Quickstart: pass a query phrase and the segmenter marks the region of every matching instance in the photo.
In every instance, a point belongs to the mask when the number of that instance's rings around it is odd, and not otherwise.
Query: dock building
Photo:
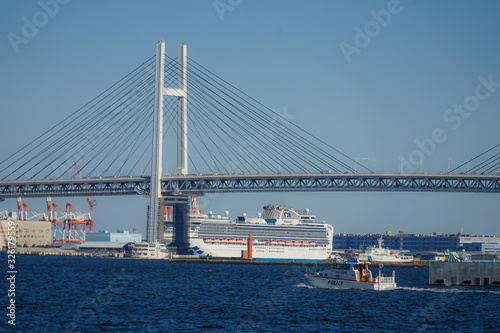
[[[48,246],[52,244],[51,226],[51,222],[45,221],[22,221],[18,219],[16,213],[12,213],[8,214],[2,214],[0,218],[0,240],[2,248],[8,248],[8,243],[9,235],[13,236],[12,232],[13,222],[15,225],[16,247],[23,247]]]
[[[389,232],[385,234],[367,234],[363,235],[357,234],[335,234],[333,237],[333,249],[343,249],[362,250],[370,246],[377,246],[379,237],[383,237],[384,247],[401,251],[412,253],[416,253],[424,251],[435,251],[439,252],[448,251],[460,251],[464,250],[473,252],[500,253],[500,236],[473,235],[447,234],[442,235],[436,234],[429,235],[413,234],[405,234],[401,232],[397,234],[392,234]]]
[[[123,242],[127,243],[130,242],[134,243],[138,243],[142,242],[142,234],[135,233],[129,233],[129,231],[119,229],[115,232],[111,232],[108,230],[100,230],[96,233],[87,232],[85,237],[87,242]]]
[[[114,242],[92,241],[88,241],[78,246],[78,251],[94,255],[101,255],[116,257],[130,257],[132,254],[132,250],[134,246],[134,242]]]

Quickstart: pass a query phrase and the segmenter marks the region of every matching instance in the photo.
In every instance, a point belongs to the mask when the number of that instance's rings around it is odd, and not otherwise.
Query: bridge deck
[[[228,174],[172,176],[162,176],[162,190],[163,194],[183,193],[212,193],[281,191],[401,191],[466,192],[500,193],[500,175],[464,174],[412,174],[390,173],[379,174],[375,173],[364,174],[356,173],[324,173],[314,174]],[[125,195],[148,194],[150,183],[149,177],[114,177],[112,178],[89,178],[34,180],[13,180],[0,182],[0,198],[5,198],[21,196],[28,197],[59,196],[112,195]]]

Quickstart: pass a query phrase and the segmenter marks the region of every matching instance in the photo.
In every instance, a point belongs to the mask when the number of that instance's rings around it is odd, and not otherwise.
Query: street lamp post
[[[376,173],[376,159],[373,159],[374,163],[374,173]],[[370,160],[370,158],[365,158],[367,157],[363,158],[363,160]]]

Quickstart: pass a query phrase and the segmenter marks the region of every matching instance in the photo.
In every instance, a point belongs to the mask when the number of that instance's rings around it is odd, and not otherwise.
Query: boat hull
[[[311,285],[317,288],[328,289],[353,289],[376,290],[390,290],[398,288],[394,281],[384,281],[380,283],[374,282],[356,281],[339,279],[323,277],[319,277],[311,274],[304,275]]]
[[[366,263],[385,264],[389,264],[408,263],[413,263],[414,260],[412,259],[404,260],[384,259],[378,258],[380,259],[374,258],[370,259],[372,260],[364,259],[359,259],[359,262]]]

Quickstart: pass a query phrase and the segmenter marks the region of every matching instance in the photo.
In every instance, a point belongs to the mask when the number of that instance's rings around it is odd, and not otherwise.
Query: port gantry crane
[[[96,199],[92,200],[87,196],[86,197],[89,207],[90,216],[89,231],[92,232],[93,232],[94,219],[93,208],[94,207],[96,206]],[[75,166],[78,174],[80,178],[83,178],[81,172],[79,165],[75,163]]]
[[[67,203],[65,210],[61,209],[56,203],[53,203],[51,197],[47,197],[48,220],[52,223],[52,243],[79,243],[85,241],[85,234],[87,226],[90,227],[93,223],[90,213],[83,214],[76,209],[71,203]],[[61,213],[62,218],[58,220],[57,212]]]

